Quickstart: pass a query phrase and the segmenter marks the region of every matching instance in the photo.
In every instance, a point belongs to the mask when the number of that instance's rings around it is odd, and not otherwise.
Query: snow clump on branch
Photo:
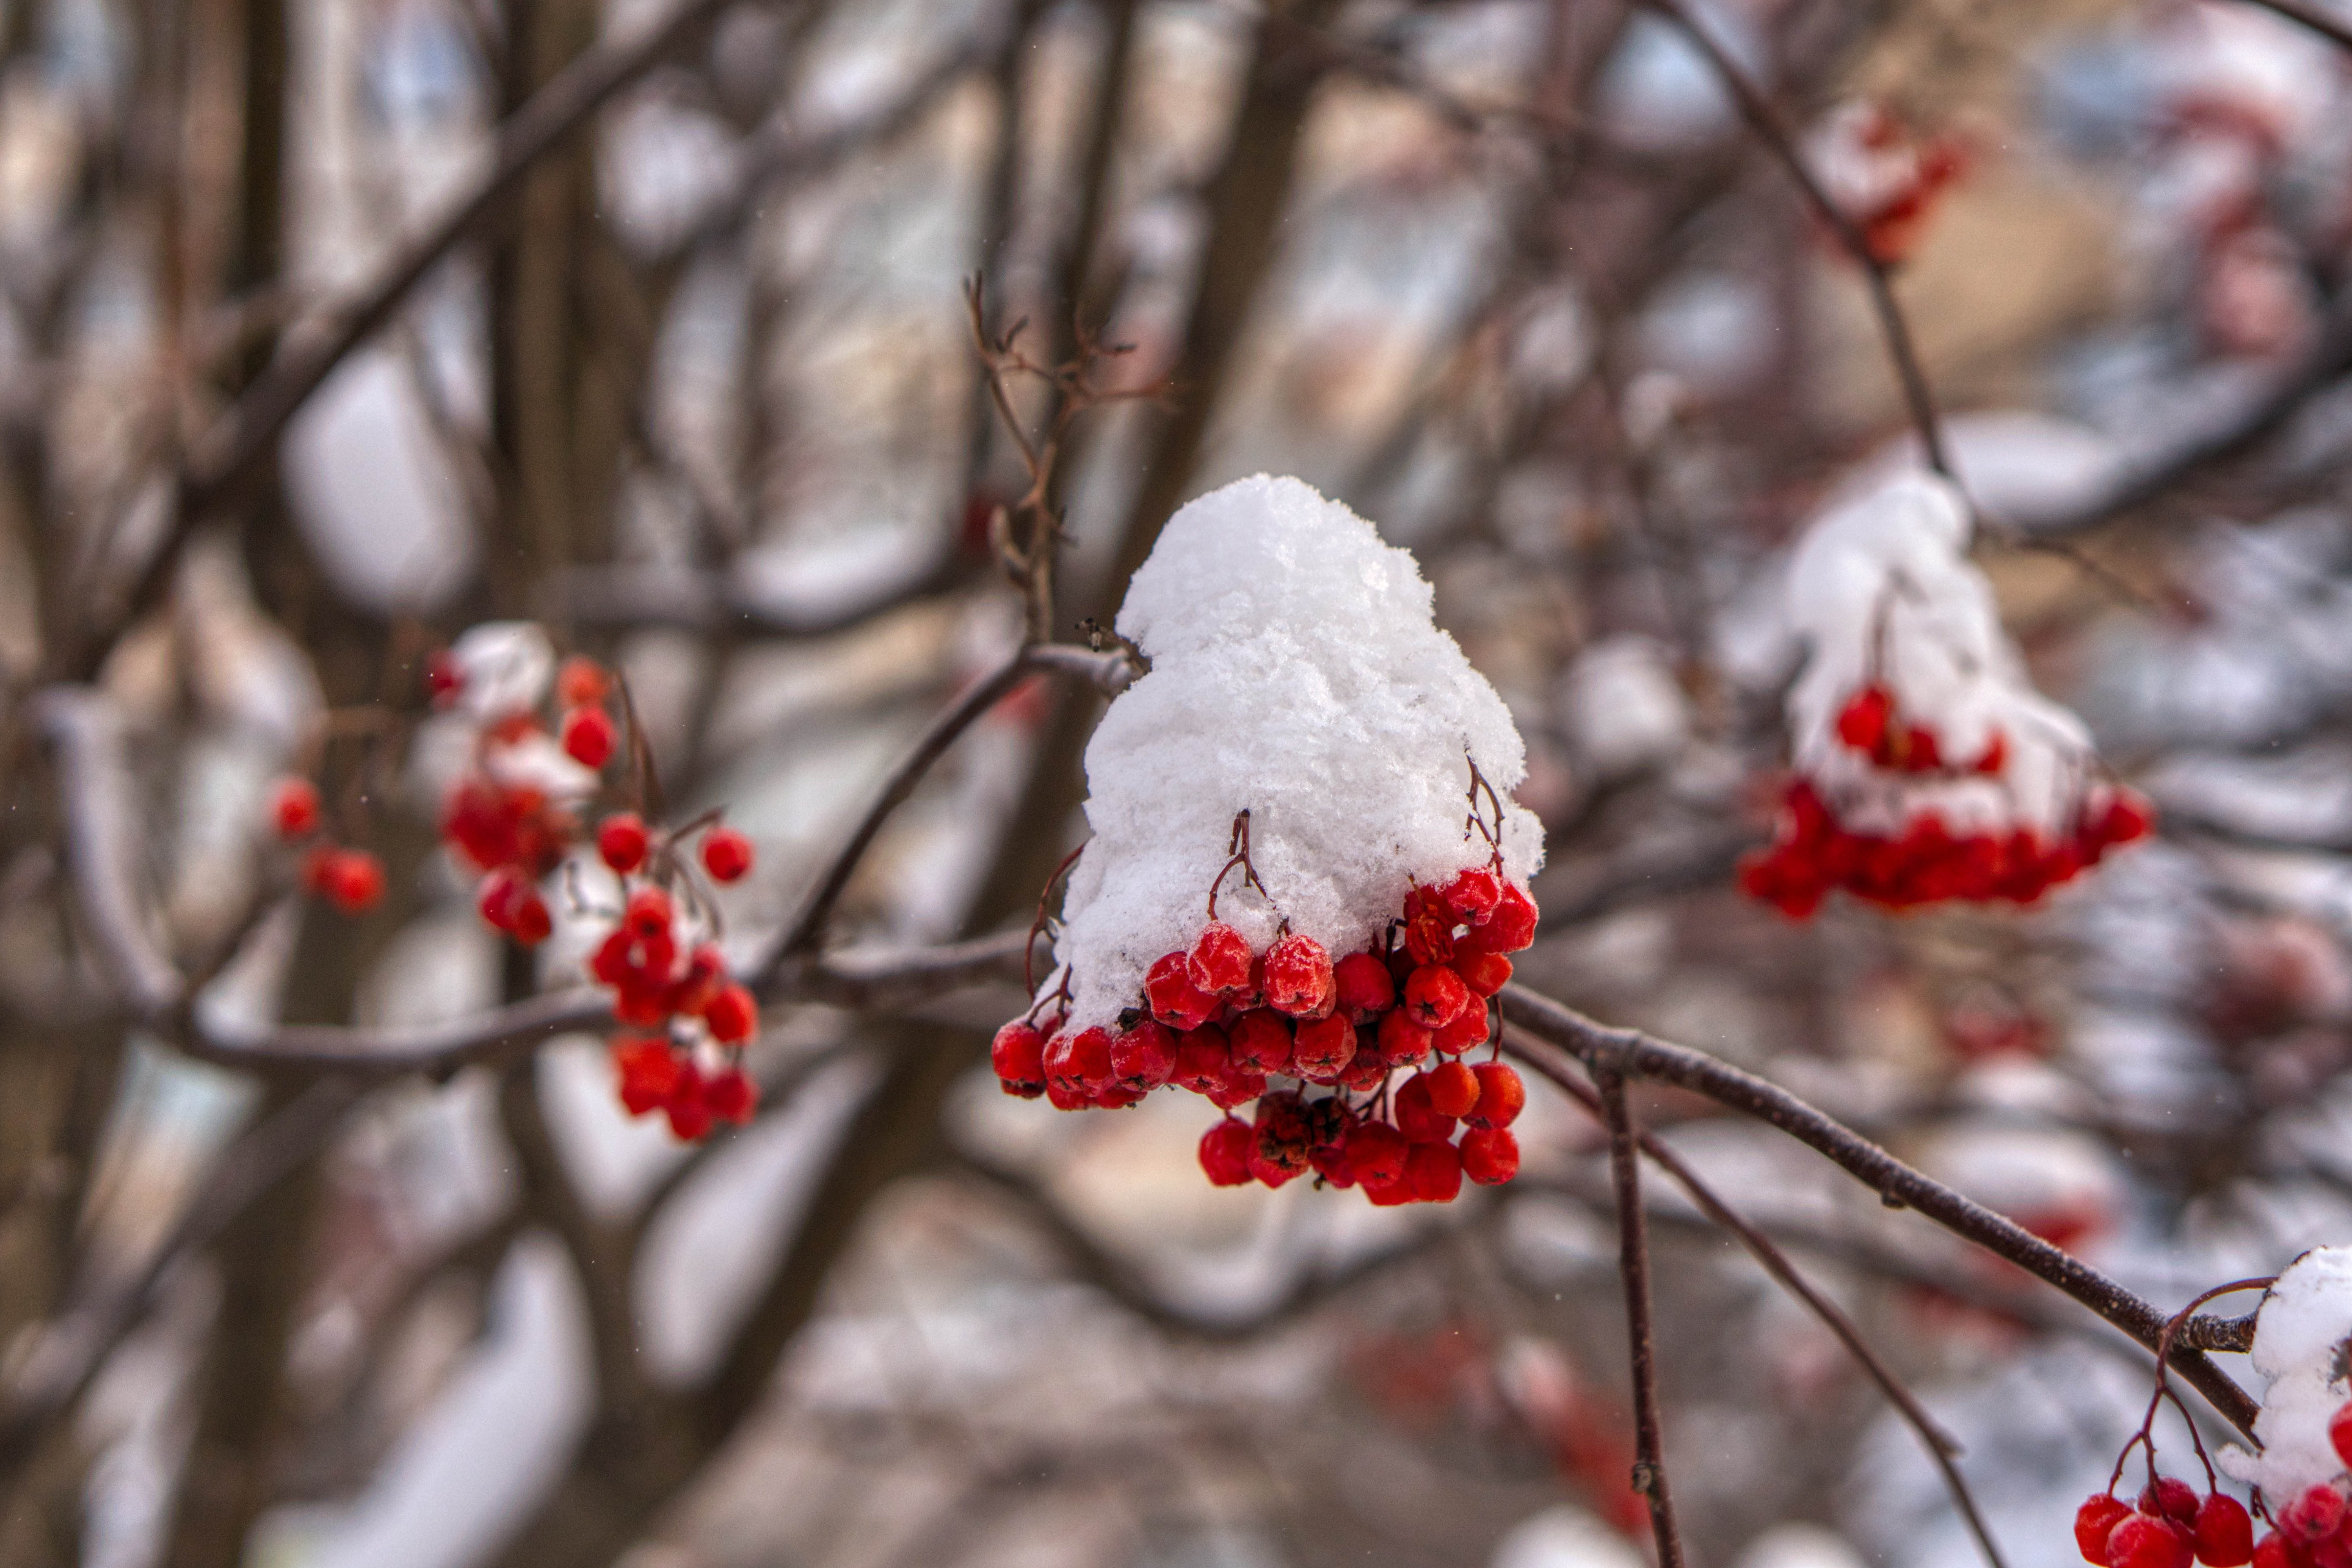
[[[2259,1310],[2250,1359],[2268,1384],[2253,1432],[2263,1449],[2258,1455],[2231,1446],[2217,1456],[2221,1468],[2234,1479],[2260,1488],[2274,1510],[2285,1511],[2316,1488],[2337,1489],[2347,1469],[2347,1446],[2352,1446],[2352,1379],[2347,1379],[2347,1344],[2352,1344],[2352,1246],[2306,1251],[2272,1284]]]

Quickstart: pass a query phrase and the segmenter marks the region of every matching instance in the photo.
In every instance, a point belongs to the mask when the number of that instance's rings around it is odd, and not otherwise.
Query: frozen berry
[[[1460,920],[1451,905],[1434,889],[1416,887],[1409,892],[1404,902],[1405,948],[1414,963],[1426,965],[1444,963],[1453,956],[1454,943],[1452,931]]]
[[[575,655],[564,660],[557,674],[555,687],[558,700],[567,709],[602,703],[611,689],[611,678],[593,659]]]
[[[2188,1534],[2179,1524],[2161,1517],[2134,1511],[2122,1519],[2115,1527],[2106,1542],[2104,1560],[2108,1568],[2189,1568],[2193,1555]]]
[[[1194,987],[1213,996],[1241,991],[1247,984],[1252,958],[1247,940],[1235,929],[1220,921],[1207,925],[1196,939],[1188,957],[1188,973]]]
[[[1345,1146],[1349,1163],[1359,1181],[1370,1184],[1385,1184],[1402,1178],[1411,1146],[1396,1129],[1381,1122],[1370,1121],[1359,1123],[1347,1132]]]
[[[1463,871],[1440,889],[1440,895],[1454,913],[1460,923],[1475,927],[1485,924],[1492,916],[1501,897],[1502,886],[1500,879],[1489,869],[1474,868]]]
[[[1336,999],[1333,966],[1323,946],[1309,936],[1295,933],[1278,939],[1266,950],[1264,982],[1265,1005],[1298,1018],[1320,1018],[1332,1013]]]
[[[1306,1106],[1295,1091],[1261,1095],[1255,1113],[1250,1158],[1250,1174],[1270,1187],[1277,1187],[1307,1172],[1312,1140]]]
[[[1395,1005],[1395,985],[1384,960],[1360,950],[1341,957],[1333,967],[1338,1009],[1360,1025]]]
[[[1376,1093],[1385,1084],[1391,1070],[1382,1057],[1375,1040],[1370,1036],[1358,1034],[1356,1052],[1337,1078],[1340,1087],[1360,1094]]]
[[[1415,1074],[1400,1087],[1393,1100],[1396,1125],[1407,1141],[1417,1144],[1444,1142],[1454,1134],[1455,1119],[1437,1111],[1432,1104],[1428,1074]]]
[[[320,797],[317,788],[308,778],[289,777],[279,782],[273,793],[270,810],[272,823],[278,837],[290,840],[306,837],[318,827],[320,815]]]
[[[757,1030],[758,1023],[757,1003],[749,990],[740,984],[728,984],[711,1000],[701,1015],[713,1038],[722,1044],[737,1044],[749,1040]]]
[[[613,871],[625,875],[644,863],[649,846],[649,835],[642,818],[634,812],[621,812],[606,816],[599,826],[597,840],[599,856]]]
[[[1403,1008],[1418,1025],[1434,1031],[1454,1022],[1471,1004],[1470,993],[1460,976],[1451,969],[1435,963],[1417,968],[1404,985]]]
[[[1254,1135],[1249,1125],[1230,1116],[1209,1129],[1200,1142],[1198,1154],[1200,1164],[1213,1184],[1223,1188],[1245,1184],[1250,1181],[1249,1155]]]
[[[1216,1016],[1222,1005],[1216,997],[1199,989],[1191,979],[1187,955],[1180,951],[1165,954],[1152,964],[1145,978],[1145,996],[1154,1016],[1173,1029],[1185,1030],[1200,1027]]]
[[[2185,1482],[2174,1477],[2159,1477],[2151,1480],[2137,1498],[2139,1511],[2164,1516],[2182,1524],[2191,1523],[2197,1516],[2199,1505],[2194,1489]]]
[[[705,1080],[702,1096],[704,1107],[715,1120],[738,1125],[748,1124],[756,1108],[759,1093],[757,1083],[739,1068],[730,1068]]]
[[[1451,1202],[1459,1194],[1464,1174],[1464,1164],[1459,1152],[1448,1142],[1418,1143],[1408,1155],[1405,1181],[1412,1188],[1415,1201],[1436,1203]]]
[[[1458,1060],[1450,1060],[1438,1065],[1423,1075],[1428,1087],[1430,1107],[1441,1115],[1457,1120],[1466,1115],[1480,1099],[1480,1085],[1472,1069]]]
[[[1294,1056],[1295,1076],[1320,1084],[1335,1083],[1350,1063],[1359,1049],[1355,1027],[1344,1015],[1336,1012],[1328,1016],[1302,1023],[1297,1028]]]
[[[1515,885],[1506,884],[1494,915],[1479,933],[1481,950],[1505,953],[1524,950],[1534,942],[1538,921],[1538,910],[1528,895]]]
[[[2252,1553],[2252,1530],[2251,1518],[2245,1507],[2229,1495],[2217,1492],[2206,1498],[2195,1515],[2192,1529],[2194,1552],[2199,1562],[2210,1568],[2239,1568],[2249,1562]]]
[[[1459,1148],[1464,1172],[1471,1182],[1483,1185],[1495,1185],[1509,1182],[1518,1172],[1521,1155],[1515,1135],[1506,1129],[1475,1127],[1464,1133]]]
[[[1120,1086],[1130,1093],[1144,1094],[1168,1082],[1176,1064],[1177,1047],[1175,1037],[1165,1026],[1147,1018],[1115,1037],[1111,1047],[1112,1069]]]
[[[1450,966],[1461,978],[1471,994],[1479,998],[1492,997],[1500,991],[1512,976],[1513,965],[1510,960],[1500,953],[1458,951]]]
[[[591,768],[601,768],[612,755],[615,740],[615,730],[610,716],[600,707],[588,706],[572,709],[565,717],[562,731],[561,744],[565,753],[583,765]]]
[[[1471,1068],[1479,1087],[1478,1100],[1464,1119],[1474,1127],[1507,1128],[1516,1121],[1525,1104],[1526,1093],[1523,1080],[1514,1068],[1504,1062],[1486,1062]]]
[[[2346,1510],[2344,1496],[2331,1485],[2322,1484],[2307,1488],[2276,1516],[2281,1529],[2293,1540],[2313,1543],[2335,1535],[2343,1523]]]
[[[1490,1024],[1487,1007],[1482,1003],[1474,1001],[1458,1017],[1432,1035],[1431,1043],[1442,1054],[1457,1057],[1486,1042],[1490,1035]]]
[[[1221,1088],[1232,1068],[1227,1033],[1215,1026],[1205,1026],[1178,1034],[1177,1053],[1170,1081],[1181,1089],[1197,1094],[1209,1095]]]
[[[717,881],[729,884],[737,881],[752,869],[754,852],[751,841],[742,834],[731,828],[720,826],[710,830],[702,840],[700,853],[705,870]]]
[[[1070,1058],[1071,1069],[1087,1099],[1097,1099],[1114,1087],[1117,1076],[1112,1058],[1112,1037],[1109,1029],[1097,1026],[1078,1031],[1070,1039]]]
[[[1045,1076],[1045,1096],[1054,1109],[1066,1110],[1081,1109],[1090,1103],[1089,1095],[1075,1064],[1073,1054],[1075,1034],[1067,1031],[1055,1034],[1047,1039],[1042,1053],[1042,1063]]]
[[[1243,1069],[1266,1075],[1289,1075],[1294,1055],[1293,1026],[1289,1019],[1269,1009],[1258,1008],[1241,1015],[1225,1032],[1233,1062]]]
[[[1035,1099],[1045,1092],[1045,1084],[1043,1057],[1045,1039],[1041,1032],[1024,1020],[1012,1020],[998,1030],[992,1044],[991,1060],[1005,1093],[1024,1099]]]
[[[1429,1054],[1433,1041],[1432,1032],[1413,1022],[1402,1008],[1387,1014],[1381,1020],[1377,1036],[1379,1052],[1384,1063],[1391,1067],[1416,1065]]]
[[[2074,1523],[2074,1535],[2081,1555],[2093,1563],[2104,1563],[2106,1540],[2116,1523],[2133,1511],[2132,1507],[2106,1492],[2091,1496],[2078,1508]]]
[[[1229,1110],[1255,1100],[1265,1091],[1266,1076],[1242,1068],[1237,1064],[1230,1064],[1223,1077],[1205,1093],[1207,1099],[1221,1109]]]

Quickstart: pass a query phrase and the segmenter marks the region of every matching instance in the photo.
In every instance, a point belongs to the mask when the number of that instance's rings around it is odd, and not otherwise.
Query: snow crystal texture
[[[1091,838],[1070,877],[1050,991],[1070,973],[1073,1027],[1107,1023],[1139,999],[1148,965],[1196,937],[1238,812],[1250,811],[1253,862],[1267,891],[1242,890],[1239,870],[1226,879],[1216,912],[1263,950],[1285,921],[1337,955],[1363,945],[1399,912],[1411,881],[1438,882],[1491,855],[1483,838],[1465,837],[1470,759],[1506,803],[1501,833],[1505,871],[1522,885],[1541,863],[1541,826],[1532,814],[1507,803],[1525,773],[1524,747],[1502,700],[1432,617],[1433,592],[1409,552],[1383,544],[1372,525],[1298,479],[1258,475],[1198,498],[1175,513],[1130,584],[1116,626],[1146,653],[1153,668],[1111,703],[1086,752]]]
[[[1898,834],[1909,815],[1934,808],[1955,833],[1997,830],[2021,822],[2054,838],[2069,829],[2089,780],[2090,740],[2079,719],[2033,689],[2001,626],[1990,584],[1966,555],[1969,527],[1965,503],[1948,482],[1912,473],[1837,509],[1812,525],[1790,563],[1788,602],[1793,628],[1811,642],[1811,658],[1787,701],[1798,767],[1831,793],[1849,827]],[[2001,777],[1906,777],[1885,774],[1837,738],[1834,722],[1844,703],[1874,679],[1890,690],[1905,718],[1934,727],[1946,760],[1964,766],[1982,755],[1999,732],[2009,758]]]
[[[2320,1247],[2303,1254],[2271,1287],[2259,1311],[2251,1358],[2256,1371],[2269,1381],[2253,1432],[2263,1449],[2258,1456],[2232,1446],[2216,1456],[2221,1469],[2237,1480],[2262,1487],[2274,1507],[2285,1504],[2309,1487],[2327,1483],[2346,1469],[2328,1437],[2328,1421],[2352,1393],[2345,1373],[2346,1342],[2352,1339],[2352,1247]]]

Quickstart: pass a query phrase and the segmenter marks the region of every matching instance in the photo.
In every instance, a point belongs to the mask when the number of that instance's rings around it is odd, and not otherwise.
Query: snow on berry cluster
[[[1129,1105],[1163,1084],[1201,1094],[1229,1113],[1202,1139],[1202,1163],[1217,1184],[1282,1184],[1308,1172],[1386,1204],[1453,1198],[1463,1181],[1507,1181],[1518,1163],[1510,1127],[1525,1091],[1508,1066],[1460,1059],[1490,1037],[1489,1001],[1534,933],[1537,912],[1524,885],[1541,860],[1540,825],[1505,800],[1524,774],[1524,747],[1499,698],[1432,618],[1433,593],[1408,552],[1382,545],[1371,525],[1297,479],[1255,476],[1196,500],[1176,514],[1131,584],[1117,624],[1151,668],[1112,703],[1087,751],[1090,838],[1072,871],[1050,973],[1027,1015],[999,1032],[993,1059],[1007,1091],[1071,1109]]]
[[[1948,135],[1916,141],[1892,113],[1879,104],[1855,100],[1835,110],[1808,139],[1809,161],[1831,201],[1854,224],[1873,258],[1884,266],[1900,263],[1912,254],[1940,196],[1966,170],[1968,159],[1960,142]]]
[[[698,878],[730,884],[751,870],[751,843],[712,814],[666,833],[629,808],[604,814],[593,835],[595,853],[618,883],[619,907],[604,907],[583,891],[572,858],[586,840],[585,816],[602,793],[619,742],[614,678],[592,660],[575,656],[558,666],[545,632],[532,624],[506,622],[475,626],[428,663],[425,685],[442,714],[421,746],[456,752],[441,803],[440,835],[454,861],[477,874],[476,908],[485,923],[528,948],[548,941],[557,923],[547,889],[562,872],[568,916],[611,927],[594,947],[589,972],[614,993],[614,1013],[625,1030],[611,1042],[621,1101],[633,1116],[662,1111],[678,1139],[699,1140],[719,1121],[745,1122],[757,1104],[757,1087],[741,1068],[741,1048],[757,1033],[758,1006],[749,989],[732,979],[718,945],[719,912]],[[324,846],[311,852],[311,882],[339,905],[364,907],[382,894],[383,872],[371,855],[356,872],[320,858],[362,854]],[[299,778],[280,781],[271,808],[279,836],[296,842],[317,833],[320,808],[316,785]],[[637,747],[626,792],[640,800],[649,787],[651,764]],[[559,718],[551,731],[541,711],[551,688]],[[347,889],[365,872],[372,876],[363,899]],[[698,847],[699,872],[683,852],[689,842]]]
[[[1787,699],[1794,766],[1774,845],[1742,864],[1741,886],[1794,918],[1808,918],[1833,889],[1894,910],[1948,900],[2030,903],[2150,829],[2153,816],[2141,796],[2103,777],[2087,733],[2074,714],[2034,690],[2000,625],[1990,584],[1966,556],[1969,513],[1957,490],[1937,477],[1910,474],[1825,515],[1801,541],[1790,567],[1787,600],[1793,628],[1810,643],[1807,664]]]
[[[2217,1460],[2226,1475],[2257,1488],[2274,1529],[2256,1546],[2253,1561],[2262,1568],[2337,1568],[2352,1561],[2352,1375],[2347,1375],[2347,1355],[2352,1353],[2352,1247],[2324,1247],[2306,1252],[2272,1284],[2258,1313],[2251,1360],[2268,1384],[2252,1433],[2262,1447],[2258,1455],[2235,1447],[2223,1448]]]

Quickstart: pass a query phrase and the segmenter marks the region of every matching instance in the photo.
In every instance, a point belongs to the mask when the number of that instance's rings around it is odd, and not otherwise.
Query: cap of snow
[[[2074,714],[2034,690],[2001,626],[1990,583],[1966,555],[1970,522],[1959,492],[1939,477],[1905,474],[1828,513],[1811,527],[1790,563],[1788,589],[1790,624],[1810,646],[1808,663],[1787,700],[1796,764],[1831,796],[1849,828],[1894,835],[1916,813],[1934,809],[1956,834],[2031,826],[2053,839],[2069,830],[2087,782],[2090,736]],[[1835,721],[1846,702],[1873,681],[1888,689],[1907,721],[1933,726],[1946,760],[1965,769],[2000,738],[2008,759],[2000,776],[1889,774],[1838,738]]]
[[[2328,1422],[2352,1392],[2345,1375],[2344,1357],[2347,1340],[2352,1340],[2352,1247],[2319,1247],[2303,1254],[2272,1284],[2258,1312],[2251,1358],[2256,1371],[2270,1381],[2253,1431],[2263,1450],[2258,1456],[2234,1447],[2222,1449],[2216,1461],[2232,1478],[2261,1488],[2280,1504],[2310,1487],[2332,1480],[2347,1468],[2328,1438]]]
[[[456,704],[460,710],[479,720],[493,721],[535,708],[546,692],[554,672],[554,653],[545,632],[534,622],[485,622],[467,630],[452,643],[448,655],[461,679]]]
[[[1252,858],[1265,895],[1226,879],[1217,913],[1262,950],[1285,922],[1337,955],[1363,945],[1399,912],[1412,881],[1437,882],[1490,858],[1487,842],[1465,832],[1472,764],[1502,797],[1501,847],[1506,873],[1522,884],[1541,864],[1541,825],[1507,798],[1525,775],[1524,747],[1502,700],[1433,619],[1433,591],[1408,552],[1383,544],[1371,524],[1295,479],[1255,475],[1194,500],[1173,516],[1130,584],[1116,626],[1150,658],[1152,668],[1111,703],[1086,752],[1091,838],[1071,876],[1055,956],[1071,979],[1073,1027],[1108,1022],[1139,997],[1149,964],[1197,935],[1238,813],[1248,810]]]

